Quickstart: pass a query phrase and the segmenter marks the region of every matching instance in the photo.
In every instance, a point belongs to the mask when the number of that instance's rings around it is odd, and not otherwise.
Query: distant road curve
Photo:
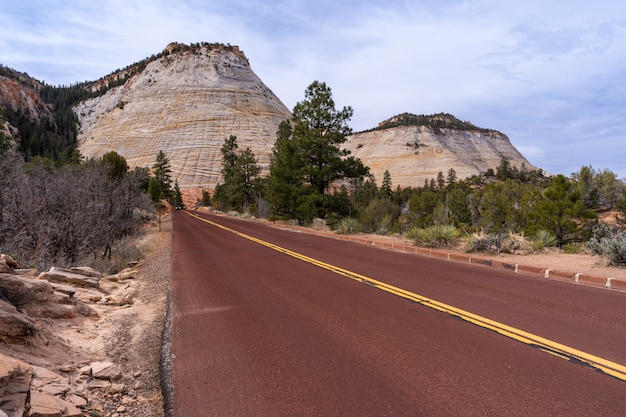
[[[174,213],[172,285],[173,416],[267,415],[272,416],[396,416],[505,415],[622,416],[626,407],[626,366],[626,294],[515,275],[510,272],[452,263],[282,230],[226,217],[178,211]]]

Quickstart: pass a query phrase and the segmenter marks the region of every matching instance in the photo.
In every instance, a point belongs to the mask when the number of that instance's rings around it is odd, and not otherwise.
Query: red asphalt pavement
[[[173,212],[172,303],[172,413],[174,417],[241,416],[626,416],[626,382],[451,316],[347,278],[230,233],[180,212]],[[302,254],[515,327],[620,364],[626,365],[626,293],[524,276],[510,272],[393,252],[224,217],[195,213],[236,230]]]

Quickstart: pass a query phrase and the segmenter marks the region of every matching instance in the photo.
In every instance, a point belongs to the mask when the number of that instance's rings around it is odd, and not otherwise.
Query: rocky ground
[[[30,416],[151,417],[164,415],[161,386],[160,361],[162,335],[166,317],[171,251],[171,224],[167,215],[163,217],[160,231],[155,223],[141,235],[139,244],[146,256],[141,262],[115,275],[92,279],[95,283],[71,283],[48,282],[41,276],[31,282],[55,286],[52,293],[43,288],[35,303],[25,303],[19,310],[27,313],[32,325],[26,335],[14,334],[0,334],[0,409],[10,417],[26,415]],[[0,287],[6,295],[8,288],[2,286],[2,279],[9,280],[15,272],[24,273],[20,270],[0,275]],[[0,325],[8,317],[0,307]],[[1,327],[8,331],[9,324]],[[23,281],[30,282],[27,277],[22,277]]]
[[[67,277],[56,281],[50,276],[37,275],[37,279],[27,277],[36,272],[14,271],[0,274],[0,284],[5,298],[10,289],[7,285],[19,277],[32,285],[30,291],[36,293],[35,302],[24,302],[19,309],[29,314],[21,323],[27,331],[25,335],[8,334],[10,313],[0,305],[0,409],[10,417],[23,415],[19,413],[30,408],[25,415],[36,416],[144,417],[165,415],[161,383],[161,363],[167,368],[167,345],[162,344],[162,336],[166,322],[171,255],[171,228],[170,215],[162,217],[161,231],[155,223],[141,235],[139,243],[145,255],[144,260],[119,274],[97,278],[86,277],[83,283],[69,285]],[[534,254],[506,254],[487,256],[501,261],[601,276],[626,278],[626,269],[609,267],[601,258],[581,254],[573,255],[553,251]],[[364,239],[405,244],[412,243],[400,236],[359,235]],[[16,409],[10,401],[23,399],[23,409]],[[463,246],[448,251],[464,253]],[[280,228],[295,226],[267,223]],[[50,407],[56,407],[55,415]]]

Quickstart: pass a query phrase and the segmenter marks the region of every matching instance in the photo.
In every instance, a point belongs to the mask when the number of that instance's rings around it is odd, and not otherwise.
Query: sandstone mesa
[[[251,148],[266,175],[278,125],[291,117],[291,112],[253,71],[247,58],[237,46],[204,43],[190,46],[172,42],[162,53],[85,85],[90,91],[107,90],[104,94],[82,101],[73,109],[79,120],[77,143],[81,154],[87,157],[99,157],[110,151],[115,151],[126,159],[130,167],[152,167],[158,152],[162,150],[170,160],[173,180],[177,181],[182,189],[213,189],[221,179],[221,146],[229,135],[236,135],[240,149]],[[377,181],[381,181],[385,170],[389,170],[394,187],[419,187],[442,172],[446,173],[453,167],[459,180],[497,167],[504,157],[515,167],[523,163],[530,169],[534,168],[503,133],[486,129],[460,129],[450,126],[438,129],[425,125],[391,125],[350,135],[344,147],[369,166]],[[13,70],[13,78],[0,75],[0,107],[31,120],[52,119],[52,115],[36,93],[41,83]],[[18,129],[5,122],[3,131],[16,133]]]

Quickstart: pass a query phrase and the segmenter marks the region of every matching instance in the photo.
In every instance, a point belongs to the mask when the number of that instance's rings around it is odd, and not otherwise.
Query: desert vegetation
[[[91,159],[75,163],[60,164],[53,159],[38,157],[26,162],[24,156],[9,148],[0,157],[0,252],[13,255],[23,266],[43,270],[52,265],[68,266],[78,261],[114,272],[128,260],[137,260],[142,254],[130,243],[130,237],[138,231],[140,225],[154,216],[154,206],[146,193],[150,175],[148,168],[136,168],[130,171],[124,158],[114,152],[110,152],[97,159]]]
[[[424,246],[441,247],[465,243],[468,251],[500,253],[541,251],[553,247],[573,254],[584,250],[607,258],[612,265],[624,265],[626,257],[626,240],[623,228],[626,218],[626,186],[612,171],[585,166],[568,177],[562,175],[548,176],[541,170],[531,170],[524,166],[513,166],[504,158],[498,166],[470,178],[458,179],[453,167],[415,188],[393,188],[391,175],[386,171],[380,187],[367,167],[340,148],[350,130],[347,123],[352,115],[351,107],[336,111],[330,88],[323,83],[315,82],[305,91],[305,100],[295,106],[292,120],[284,121],[279,127],[271,161],[269,177],[262,179],[258,177],[258,169],[251,170],[255,175],[253,183],[241,173],[235,174],[229,170],[242,171],[236,162],[244,154],[234,152],[232,137],[223,147],[225,184],[219,187],[215,195],[218,206],[276,220],[294,221],[305,225],[321,218],[332,229],[339,233],[401,234]],[[429,123],[442,128],[449,124],[467,129],[479,129],[472,125],[451,119],[445,113],[433,120],[419,116],[404,114],[388,123]],[[610,226],[602,221],[599,213],[609,213]],[[254,155],[247,154],[246,158],[254,167]]]

